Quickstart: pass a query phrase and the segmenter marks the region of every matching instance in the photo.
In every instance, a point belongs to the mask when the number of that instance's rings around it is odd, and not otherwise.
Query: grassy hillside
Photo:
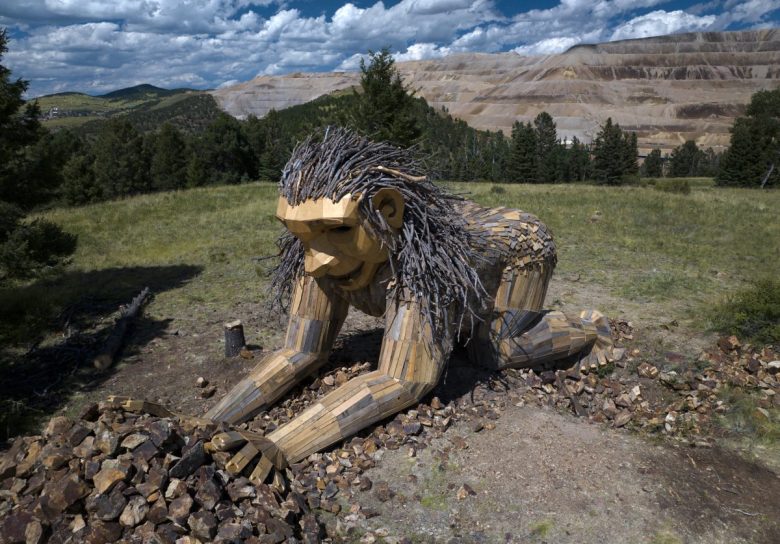
[[[62,93],[40,97],[36,99],[43,115],[43,126],[54,130],[62,128],[73,129],[83,133],[96,132],[100,121],[116,116],[124,115],[141,130],[154,130],[166,121],[183,130],[199,130],[215,119],[221,112],[212,97],[205,92],[186,89],[163,89],[148,85],[141,85],[97,96],[93,96],[80,93]]]

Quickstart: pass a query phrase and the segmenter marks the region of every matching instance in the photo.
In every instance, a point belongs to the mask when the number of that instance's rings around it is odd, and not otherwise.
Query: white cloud
[[[557,38],[550,38],[531,44],[518,47],[512,50],[521,55],[546,55],[560,53],[581,42],[581,39],[576,37],[559,37]]]
[[[452,51],[447,47],[440,47],[432,43],[420,43],[409,46],[404,53],[396,52],[393,56],[396,61],[414,61],[435,58],[440,58],[447,55]]]
[[[661,10],[657,10],[641,16],[636,17],[617,27],[611,35],[610,40],[617,40],[649,37],[688,31],[698,31],[708,29],[716,20],[715,15],[700,16],[692,15],[680,10],[668,12]]]
[[[388,46],[398,61],[437,58],[453,52],[513,50],[521,54],[553,54],[577,44],[692,30],[729,28],[733,25],[767,26],[772,12],[780,7],[780,0],[717,0],[676,11],[652,10],[669,0],[562,0],[548,9],[521,10],[521,2],[514,2],[516,13],[500,14],[494,0],[385,0],[359,6],[345,1],[336,11],[309,16],[301,0],[9,0],[0,0],[0,25],[10,26],[13,38],[3,62],[14,70],[14,75],[31,80],[31,95],[66,90],[105,91],[135,83],[216,87],[227,81],[244,81],[258,74],[277,74],[296,71],[356,70],[364,53]],[[274,7],[264,12],[255,8],[261,5]]]

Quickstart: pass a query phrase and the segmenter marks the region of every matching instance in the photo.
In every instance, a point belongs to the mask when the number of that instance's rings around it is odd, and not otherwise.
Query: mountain
[[[722,150],[729,144],[729,128],[757,90],[780,88],[780,29],[765,29],[752,31],[691,33],[588,45],[578,45],[561,54],[544,56],[523,56],[513,53],[485,54],[460,54],[434,60],[402,62],[397,65],[407,84],[436,108],[444,107],[452,114],[479,129],[502,130],[509,135],[513,121],[531,121],[540,111],[547,111],[555,118],[560,136],[590,141],[607,117],[638,133],[640,148],[645,151],[657,147],[666,152],[691,138],[701,146]],[[250,81],[211,92],[222,109],[239,118],[252,114],[262,117],[272,108],[280,109],[359,84],[359,73],[332,72],[258,77]]]
[[[132,87],[116,90],[99,96],[98,98],[110,100],[143,100],[156,99],[177,94],[193,92],[193,89],[181,88],[171,90],[157,87],[149,84],[142,84]]]

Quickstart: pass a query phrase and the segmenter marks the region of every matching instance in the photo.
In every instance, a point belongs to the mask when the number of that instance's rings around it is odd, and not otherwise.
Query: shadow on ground
[[[43,419],[65,403],[73,394],[98,388],[115,371],[111,368],[101,372],[92,367],[91,360],[112,328],[120,305],[127,304],[148,285],[153,295],[182,286],[200,273],[202,267],[187,265],[115,268],[86,272],[72,271],[52,279],[42,280],[26,287],[0,291],[0,305],[4,308],[0,321],[0,440],[33,430]],[[141,315],[126,337],[125,354],[131,353],[162,334],[169,320],[156,320]]]

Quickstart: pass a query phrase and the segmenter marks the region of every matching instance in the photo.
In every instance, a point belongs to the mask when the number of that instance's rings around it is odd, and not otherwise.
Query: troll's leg
[[[480,326],[475,337],[470,344],[472,359],[485,366],[496,369],[544,366],[554,361],[570,358],[578,358],[583,368],[591,368],[606,363],[612,343],[608,319],[596,310],[584,311],[578,316],[568,316],[558,311],[542,312],[542,306],[551,274],[551,268],[546,265],[538,265],[532,268],[510,270],[505,276],[497,292],[493,320]]]

